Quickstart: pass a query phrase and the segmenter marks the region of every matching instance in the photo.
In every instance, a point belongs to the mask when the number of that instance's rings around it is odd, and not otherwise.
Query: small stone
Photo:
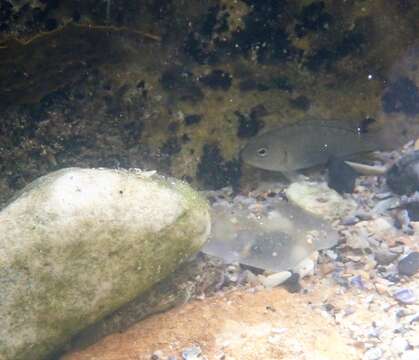
[[[304,278],[304,277],[313,275],[314,273],[315,264],[313,260],[309,258],[307,258],[303,260],[293,269],[294,272],[299,274],[300,278]]]
[[[326,250],[325,254],[326,252],[326,254],[330,259],[335,260],[338,258],[338,254],[334,251],[329,249],[330,250]]]
[[[354,231],[344,231],[342,232],[345,236],[346,240],[346,245],[352,249],[366,249],[370,248],[370,245],[368,239],[368,233],[365,228],[357,228],[359,229],[354,229]]]
[[[419,221],[419,201],[412,201],[404,206],[407,212],[409,219],[411,222],[415,222]]]
[[[284,271],[276,273],[266,276],[259,275],[258,278],[262,284],[265,288],[272,288],[280,285],[290,278],[292,274],[290,271]]]
[[[373,347],[365,352],[363,358],[365,360],[376,360],[380,359],[382,355],[382,351],[381,349],[377,347]]]
[[[368,335],[368,337],[373,338],[379,338],[381,334],[381,333],[380,329],[374,326],[371,326],[373,327],[369,328],[367,333]]]
[[[376,288],[377,293],[381,295],[389,293],[388,292],[388,287],[385,285],[381,283],[376,283],[375,285],[374,283],[375,290]]]
[[[351,215],[345,217],[341,220],[341,224],[346,226],[350,226],[355,224],[359,222],[360,220],[357,216]]]
[[[361,220],[364,221],[373,220],[374,217],[372,213],[364,210],[358,209],[359,210],[355,211],[354,216],[355,216]]]
[[[391,190],[400,195],[413,193],[419,189],[419,150],[416,150],[404,156],[393,165],[389,170],[386,175],[386,181]]]
[[[393,293],[394,298],[401,303],[406,304],[412,304],[416,302],[416,297],[413,291],[414,290],[412,290],[408,288],[403,288],[398,290]]]
[[[363,289],[365,288],[361,275],[359,275],[352,277],[350,280],[350,285],[359,289]]]
[[[243,276],[243,282],[248,283],[250,286],[255,287],[261,284],[260,280],[257,275],[256,275],[251,271],[246,269],[242,274]]]
[[[385,274],[384,278],[390,282],[395,283],[401,282],[400,281],[400,276],[397,272],[391,271],[390,271]]]
[[[300,277],[299,274],[295,273],[292,273],[291,277],[286,281],[283,283],[283,287],[290,293],[296,293],[300,291],[301,290],[301,286],[299,282]]]
[[[340,271],[334,271],[332,275],[332,277],[337,284],[343,287],[347,288],[349,287],[349,283],[348,279],[342,276],[341,275]]]
[[[413,252],[408,255],[400,260],[398,266],[399,273],[403,275],[411,276],[415,274],[419,271],[419,252]]]
[[[378,202],[373,208],[372,211],[374,213],[380,215],[384,213],[390,209],[398,205],[398,199],[394,197],[390,197],[392,198],[387,198]]]
[[[358,227],[365,227],[369,233],[373,234],[376,238],[382,238],[390,234],[394,234],[396,230],[395,229],[393,225],[393,223],[389,218],[379,217],[378,218],[362,223],[355,225]]]
[[[182,358],[185,360],[201,360],[202,358],[202,352],[200,347],[198,346],[194,346],[184,350],[182,353]]]
[[[335,269],[336,268],[334,263],[333,262],[329,262],[327,263],[323,263],[319,265],[319,270],[322,275],[325,276],[333,272]]]
[[[410,224],[410,220],[407,209],[398,209],[393,212],[393,213],[395,220],[395,224],[396,228],[400,229],[406,234],[412,235],[414,234],[414,230]]]
[[[226,284],[231,283],[237,283],[240,277],[241,269],[240,264],[236,262],[231,264],[230,264],[226,267],[224,277],[225,275],[225,280]]]
[[[293,182],[285,191],[287,198],[293,203],[307,211],[324,219],[340,219],[356,209],[357,205],[353,200],[345,199],[339,194],[324,183],[318,183],[303,181],[298,182]]]
[[[386,249],[378,249],[378,250],[374,252],[374,257],[378,264],[381,265],[387,265],[393,262],[400,254],[390,251]]]

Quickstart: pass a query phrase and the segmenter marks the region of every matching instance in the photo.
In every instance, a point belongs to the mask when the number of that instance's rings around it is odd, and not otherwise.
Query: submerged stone
[[[415,274],[419,271],[419,252],[413,252],[408,255],[400,260],[398,266],[399,273],[403,275],[411,276]]]
[[[386,175],[386,181],[391,190],[396,193],[400,195],[407,194],[411,194],[419,190],[419,149],[404,156],[393,165],[389,170]]]
[[[292,183],[286,190],[286,197],[294,204],[308,212],[325,219],[341,219],[356,209],[356,202],[344,198],[334,190],[329,188],[325,183],[319,183],[304,181]]]
[[[42,177],[26,187],[0,214],[0,359],[43,359],[78,332],[131,300],[173,271],[177,266],[200,248],[208,237],[210,226],[208,207],[205,201],[187,185],[181,182],[138,171],[69,168],[58,171]]]
[[[398,290],[397,290],[393,293],[393,297],[399,302],[403,304],[411,304],[415,303],[417,299],[413,290],[408,288],[402,288]]]

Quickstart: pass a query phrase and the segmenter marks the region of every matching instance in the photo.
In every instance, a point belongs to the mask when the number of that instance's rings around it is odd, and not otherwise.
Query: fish
[[[323,120],[319,121],[309,120],[273,129],[257,136],[250,140],[241,152],[241,158],[243,162],[254,167],[266,170],[277,171],[287,174],[319,165],[325,165],[332,156],[338,158],[345,158],[362,153],[375,151],[382,148],[379,140],[375,133],[370,133],[363,131],[358,127],[348,127],[337,121]]]

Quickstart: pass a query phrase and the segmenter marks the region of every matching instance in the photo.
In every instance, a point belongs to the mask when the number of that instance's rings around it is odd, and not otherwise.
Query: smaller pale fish
[[[241,156],[244,162],[257,168],[288,173],[327,163],[332,156],[342,158],[365,152],[375,151],[381,148],[376,135],[361,132],[356,128],[347,127],[336,121],[316,121],[310,120],[274,129],[253,138],[242,151]]]

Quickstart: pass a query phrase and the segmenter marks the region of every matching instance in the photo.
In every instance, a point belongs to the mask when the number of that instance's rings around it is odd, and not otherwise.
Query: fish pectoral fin
[[[384,166],[373,166],[355,162],[349,161],[345,161],[346,164],[350,166],[361,175],[371,175],[369,176],[383,175],[387,172],[388,168]]]

